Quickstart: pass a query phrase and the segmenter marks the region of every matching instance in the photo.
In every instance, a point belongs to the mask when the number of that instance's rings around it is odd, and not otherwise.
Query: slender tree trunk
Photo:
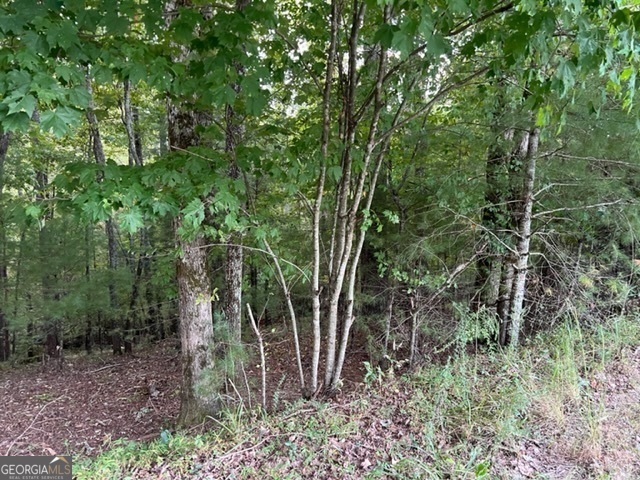
[[[290,319],[291,321],[295,352],[299,375],[301,390],[305,395],[311,392],[305,392],[305,384],[304,371],[302,365],[301,351],[300,347],[295,309],[291,297],[291,293],[281,268],[278,257],[275,255],[268,242],[265,240],[264,242],[266,250],[273,259],[276,270],[277,278],[283,291],[289,312]]]
[[[11,133],[1,133],[0,136],[0,293],[2,300],[2,305],[0,305],[0,361],[8,361],[10,354],[10,335],[5,308],[7,307],[9,294],[7,283],[8,276],[7,267],[7,249],[6,220],[4,216],[4,204],[3,200],[4,186],[4,166],[11,136]]]
[[[329,366],[334,353],[331,349],[332,329],[334,325],[331,321],[333,315],[338,313],[331,303],[327,356],[327,373],[324,385],[331,390],[338,388],[346,354],[350,332],[354,319],[353,314],[355,302],[355,289],[359,265],[367,229],[359,226],[357,217],[361,210],[361,205],[366,185],[368,193],[362,211],[367,215],[371,207],[378,178],[384,158],[384,154],[388,146],[389,139],[384,140],[376,156],[374,152],[377,142],[380,117],[383,107],[382,93],[386,69],[387,50],[383,47],[380,52],[374,94],[373,111],[363,158],[363,167],[352,187],[347,187],[344,191],[352,191],[352,199],[343,232],[338,233],[345,238],[339,242],[342,253],[337,274],[332,301],[339,299],[343,280],[347,281],[346,302],[346,310],[342,325],[341,339],[336,364],[332,365],[333,371],[329,372]],[[354,6],[354,27],[352,33],[352,42],[356,44],[357,31],[355,25],[362,23],[365,11],[364,4],[360,5],[355,1]],[[387,6],[384,13],[385,20],[389,19],[391,8]],[[346,117],[351,117],[353,113],[347,110]],[[355,49],[350,54],[356,55]],[[354,64],[351,68],[356,68]]]
[[[488,150],[485,171],[485,204],[482,211],[482,225],[489,234],[481,243],[487,243],[486,253],[480,257],[477,263],[477,270],[475,282],[475,292],[472,307],[476,311],[482,306],[495,307],[500,324],[500,331],[507,318],[508,314],[500,303],[501,296],[508,299],[510,291],[508,280],[510,276],[507,268],[505,272],[503,283],[503,271],[504,257],[500,252],[504,249],[496,244],[500,242],[507,242],[505,233],[516,226],[510,213],[508,204],[515,200],[509,196],[511,191],[510,182],[510,167],[517,167],[512,164],[512,157],[516,153],[511,153],[507,146],[513,138],[513,129],[506,129],[501,123],[506,106],[504,99],[504,83],[500,78],[497,82],[497,105],[493,113],[493,118],[491,128],[493,138]],[[505,345],[501,339],[500,344]],[[499,337],[503,337],[502,332]]]
[[[122,121],[127,133],[128,143],[128,152],[129,166],[143,167],[142,146],[142,142],[139,123],[139,116],[138,109],[132,105],[131,96],[131,83],[128,79],[124,81],[123,90],[123,98],[121,104]],[[139,231],[139,250],[136,260],[135,255],[135,240],[133,236],[130,236],[130,249],[134,258],[133,259],[132,268],[134,276],[129,304],[129,312],[126,323],[125,330],[129,332],[132,319],[134,324],[140,316],[141,309],[137,309],[136,306],[142,286],[144,275],[149,273],[147,254],[149,250],[148,239],[148,229],[145,227]]]
[[[529,135],[525,167],[525,176],[522,195],[522,211],[517,234],[517,255],[514,267],[515,273],[512,292],[512,299],[510,311],[510,345],[515,348],[518,344],[522,321],[528,264],[531,233],[532,214],[534,199],[534,190],[537,154],[539,139],[539,128],[534,128]]]
[[[229,326],[232,344],[240,345],[241,341],[242,307],[243,250],[242,243],[242,234],[238,232],[230,235],[229,244],[226,248],[225,271],[225,289],[224,306],[225,318]],[[236,161],[236,150],[242,141],[244,132],[240,119],[231,104],[227,104],[225,110],[225,152],[230,156],[230,162],[228,174],[231,179],[236,180],[240,179],[240,170]],[[249,0],[236,0],[236,10],[241,11],[249,4]],[[237,75],[241,78],[244,74],[244,68],[240,63],[236,63],[235,68]],[[236,93],[240,93],[240,86],[238,82],[231,86]]]
[[[350,205],[352,182],[352,148],[355,143],[355,138],[357,122],[355,118],[356,113],[355,102],[357,82],[357,44],[366,9],[365,3],[354,0],[349,40],[348,57],[349,69],[344,101],[346,105],[344,119],[346,123],[346,144],[343,149],[341,162],[342,174],[336,198],[338,219],[336,223],[335,242],[332,276],[330,280],[330,296],[327,329],[326,361],[324,386],[327,391],[333,390],[340,379],[336,375],[336,361],[338,332],[339,304],[353,246],[353,240],[355,232],[355,224],[362,192],[356,192]],[[363,166],[361,176],[366,177],[369,157]],[[349,319],[343,319],[343,325],[348,325]],[[367,149],[371,141],[371,129]],[[375,118],[372,124],[378,124]]]
[[[90,225],[85,228],[85,278],[87,283],[90,283],[91,269],[91,261],[92,228]],[[85,349],[88,355],[91,353],[93,346],[93,334],[92,313],[88,313],[86,316],[85,335]],[[86,299],[87,303],[91,302],[90,293]]]
[[[139,150],[136,144],[136,136],[134,124],[134,117],[132,112],[131,95],[131,83],[128,79],[124,81],[123,90],[123,97],[121,105],[121,113],[122,121],[125,127],[128,139],[128,157],[130,166],[142,166],[142,159],[138,157]]]
[[[105,223],[105,231],[107,239],[107,253],[108,267],[110,274],[108,285],[110,304],[112,310],[111,319],[111,328],[115,327],[114,316],[118,309],[118,303],[113,275],[118,266],[117,233],[116,226],[110,216]],[[94,111],[93,92],[90,74],[88,72],[86,78],[87,89],[90,99],[89,106],[87,110],[86,115],[89,126],[89,133],[94,159],[98,165],[102,166],[106,165],[106,158],[100,132],[97,118]],[[100,171],[97,176],[97,182],[102,181],[104,173]]]
[[[511,300],[514,276],[514,265],[510,255],[502,261],[502,269],[500,275],[500,283],[497,307],[497,313],[499,321],[499,344],[502,346],[507,346],[509,339],[510,313]]]
[[[310,394],[315,395],[318,390],[318,378],[321,343],[321,297],[322,291],[320,287],[321,254],[320,245],[320,223],[322,212],[322,206],[326,177],[328,146],[330,138],[331,120],[330,110],[331,88],[333,80],[337,41],[338,24],[339,18],[337,0],[332,0],[331,4],[330,25],[330,38],[327,56],[326,72],[323,90],[322,113],[323,122],[322,127],[320,175],[317,186],[315,199],[312,212],[313,262],[313,269],[311,287],[313,318],[313,344]]]
[[[13,295],[14,304],[13,307],[13,318],[17,319],[19,311],[19,305],[20,293],[23,291],[21,282],[22,280],[22,264],[24,253],[24,246],[26,238],[26,227],[23,227],[20,234],[20,238],[18,248],[18,252],[15,269],[15,283]],[[15,342],[16,334],[14,330],[13,335],[13,348],[12,353],[15,353]],[[29,320],[29,324],[31,324],[31,320]]]

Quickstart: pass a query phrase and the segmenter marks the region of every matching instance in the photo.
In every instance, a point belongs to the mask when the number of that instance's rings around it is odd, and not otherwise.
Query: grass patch
[[[147,478],[192,476],[196,478],[293,478],[434,479],[518,478],[632,478],[640,475],[640,465],[631,461],[619,462],[602,460],[613,447],[638,455],[633,432],[638,430],[637,402],[624,396],[638,394],[633,388],[612,390],[609,385],[632,374],[617,371],[627,365],[640,377],[640,356],[633,352],[640,343],[640,322],[635,317],[620,317],[587,329],[574,320],[534,339],[518,351],[498,351],[469,355],[462,350],[445,365],[431,365],[410,376],[396,377],[374,372],[361,390],[334,403],[299,402],[288,404],[278,415],[257,417],[250,412],[230,411],[217,422],[215,431],[196,436],[166,434],[152,443],[115,442],[110,450],[95,458],[76,461],[77,479],[116,478]],[[620,410],[611,411],[611,394],[620,396]],[[618,417],[628,422],[613,422]]]

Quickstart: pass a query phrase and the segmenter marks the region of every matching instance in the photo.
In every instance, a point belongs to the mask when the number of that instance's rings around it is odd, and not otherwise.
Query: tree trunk
[[[139,150],[136,144],[136,134],[134,124],[134,119],[132,111],[131,98],[131,83],[128,79],[124,81],[123,90],[123,97],[121,105],[121,113],[122,121],[125,127],[128,139],[128,157],[130,166],[142,166],[142,159],[138,157]]]
[[[117,239],[117,230],[112,218],[110,216],[105,223],[105,231],[107,238],[107,246],[108,266],[110,273],[108,287],[110,303],[112,314],[110,315],[111,323],[110,327],[114,328],[115,324],[114,320],[114,316],[118,309],[118,303],[113,276],[118,264]],[[106,165],[106,158],[100,133],[98,121],[94,111],[93,92],[90,74],[87,72],[86,81],[88,94],[90,99],[86,114],[87,119],[89,126],[89,132],[94,158],[97,164],[101,166]],[[102,181],[104,173],[100,171],[97,176],[97,182]]]
[[[534,200],[534,188],[536,168],[537,153],[539,141],[540,128],[534,128],[529,135],[525,166],[525,176],[522,195],[522,203],[521,216],[517,233],[517,255],[514,267],[515,273],[513,284],[510,312],[510,346],[514,347],[518,346],[523,314],[523,308],[526,286],[526,281],[528,265],[532,218],[532,212]]]
[[[177,217],[175,224],[175,235],[180,254],[177,264],[178,298],[179,304],[179,328],[181,341],[182,371],[181,406],[177,424],[184,427],[200,422],[207,416],[217,415],[220,407],[218,390],[219,386],[215,384],[213,372],[215,348],[211,304],[211,285],[207,263],[207,251],[203,235],[197,234],[191,238],[184,238],[178,233],[181,225],[181,218]],[[169,150],[180,155],[188,155],[188,148],[199,146],[200,140],[196,132],[197,127],[204,124],[204,116],[193,110],[182,109],[177,100],[169,100],[167,108],[168,134]],[[168,23],[178,15],[181,7],[190,5],[188,0],[166,1],[165,8],[167,12]],[[181,47],[173,60],[177,62],[185,61],[189,53],[186,47]]]
[[[92,226],[87,226],[85,230],[85,278],[88,284],[90,282],[91,270],[91,265],[90,261],[91,257],[92,231]],[[86,316],[85,335],[85,349],[88,355],[91,353],[93,346],[93,333],[92,314],[89,312]],[[88,293],[86,300],[88,305],[91,302],[90,295]]]
[[[509,256],[502,261],[502,268],[500,276],[500,283],[497,307],[497,313],[499,321],[499,345],[506,346],[509,340],[510,313],[511,297],[514,275],[514,265],[512,260]]]
[[[379,54],[376,81],[373,91],[373,110],[364,151],[362,169],[357,176],[354,170],[354,182],[351,186],[351,177],[343,172],[343,181],[348,182],[339,196],[339,201],[348,205],[348,213],[343,221],[338,221],[338,246],[337,251],[340,257],[337,263],[336,277],[331,286],[333,294],[329,318],[327,354],[327,367],[325,381],[325,386],[330,391],[335,390],[339,385],[351,328],[354,320],[355,289],[360,259],[366,235],[367,227],[359,224],[358,216],[362,214],[366,218],[371,208],[377,181],[389,140],[385,138],[377,154],[373,154],[377,144],[380,117],[383,107],[382,93],[386,70],[387,50],[383,47]],[[359,28],[364,18],[365,6],[354,1],[354,8],[350,52],[350,71],[355,71],[356,44]],[[347,283],[346,298],[346,310],[344,316],[337,361],[333,364],[335,352],[335,330],[337,326],[337,305],[345,279]],[[347,132],[356,125],[353,107],[349,107],[345,116],[351,127],[347,126]],[[352,169],[352,160],[348,159],[343,162],[343,168]],[[386,6],[384,16],[386,22],[390,15],[390,7]],[[348,133],[349,140],[355,144],[353,135]],[[366,189],[367,196],[363,206],[361,205]],[[350,98],[355,96],[355,89],[348,94]],[[346,155],[350,155],[349,149],[345,148]],[[358,82],[354,77],[349,82]]]
[[[4,213],[4,204],[3,200],[4,186],[4,166],[11,135],[10,133],[2,133],[0,136],[0,294],[2,301],[0,308],[0,361],[5,361],[9,359],[10,353],[10,334],[5,309],[8,303],[8,299],[9,293],[7,283],[8,274],[7,276],[6,227]]]
[[[320,175],[317,186],[315,199],[312,212],[313,271],[312,276],[311,288],[313,319],[313,343],[310,394],[315,395],[318,390],[318,378],[321,343],[321,299],[322,290],[320,286],[321,255],[320,244],[320,222],[322,211],[322,204],[326,178],[328,147],[330,136],[331,121],[330,110],[331,88],[334,72],[334,65],[336,54],[338,23],[338,13],[337,0],[332,0],[331,4],[330,25],[330,39],[327,57],[326,73],[323,90],[322,113],[323,122],[322,126]]]
[[[178,238],[179,247],[182,253],[178,261],[177,270],[179,301],[179,312],[182,364],[181,406],[177,425],[186,426],[200,422],[208,415],[216,415],[219,409],[219,399],[217,388],[213,383],[214,345],[214,338],[210,297],[211,289],[206,261],[206,247],[202,236],[192,240],[185,240]],[[176,227],[180,226],[179,219]]]
[[[242,234],[237,232],[230,236],[226,252],[225,267],[225,287],[224,306],[225,318],[228,324],[232,344],[241,345],[242,301],[243,255]],[[243,127],[232,105],[228,103],[225,108],[225,152],[229,155],[230,161],[228,174],[231,179],[236,180],[240,179],[240,170],[236,161],[236,150],[242,141],[243,135]],[[236,10],[241,11],[249,4],[249,0],[236,0]],[[244,67],[239,63],[235,63],[235,70],[240,79],[244,74]],[[237,93],[241,92],[239,83],[235,83],[231,88]]]

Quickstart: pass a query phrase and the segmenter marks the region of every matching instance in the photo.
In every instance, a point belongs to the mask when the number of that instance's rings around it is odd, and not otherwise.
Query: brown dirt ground
[[[0,455],[46,455],[65,453],[94,455],[108,448],[115,439],[149,440],[158,436],[163,429],[172,429],[180,404],[180,358],[175,346],[177,341],[168,341],[144,348],[134,349],[134,355],[113,356],[108,350],[90,355],[68,353],[61,373],[54,364],[45,368],[36,364],[0,369]],[[282,406],[284,401],[300,398],[300,391],[295,358],[289,341],[276,341],[277,331],[265,337],[267,373],[267,401],[270,408]],[[350,391],[362,381],[364,374],[363,361],[368,359],[363,349],[353,348],[352,355],[357,359],[344,367],[344,391]],[[260,380],[259,357],[256,349],[246,367],[246,376],[252,390],[250,404],[260,404]],[[247,388],[243,385],[237,385],[238,393],[247,401]],[[303,346],[303,364],[309,365],[309,348]],[[232,390],[229,395],[238,397]]]

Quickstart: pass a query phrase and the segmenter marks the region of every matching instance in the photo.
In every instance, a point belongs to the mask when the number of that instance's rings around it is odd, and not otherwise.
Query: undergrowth
[[[510,350],[470,353],[462,348],[444,365],[431,365],[409,376],[383,372],[369,366],[363,389],[334,403],[296,402],[272,417],[234,409],[215,422],[217,429],[198,435],[163,432],[158,440],[146,444],[118,441],[98,457],[77,459],[75,469],[78,479],[119,478],[329,478],[404,479],[541,478],[634,478],[640,475],[637,464],[616,465],[602,460],[611,436],[603,427],[607,414],[604,390],[597,388],[613,365],[624,366],[640,341],[640,322],[635,317],[618,317],[589,328],[572,319],[549,333],[538,335],[516,352]],[[636,417],[629,433],[619,432],[614,439],[636,445],[632,437],[640,422]]]

